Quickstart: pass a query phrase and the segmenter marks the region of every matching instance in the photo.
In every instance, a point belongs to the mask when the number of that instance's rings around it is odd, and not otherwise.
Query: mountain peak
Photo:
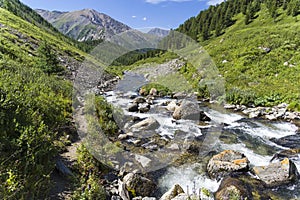
[[[46,10],[37,9],[36,11],[45,19],[51,23],[59,30],[63,33],[79,41],[94,40],[109,38],[115,35],[131,29],[130,27],[116,20],[105,14],[99,12],[93,9],[86,9],[75,11],[70,12],[44,11]]]

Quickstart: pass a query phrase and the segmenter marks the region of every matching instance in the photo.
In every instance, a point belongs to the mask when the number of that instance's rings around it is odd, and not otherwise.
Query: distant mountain
[[[35,10],[38,13],[60,31],[65,34],[76,40],[80,41],[95,40],[101,39],[108,38],[112,36],[126,31],[131,29],[130,27],[114,19],[107,15],[98,12],[92,9],[86,9],[78,11],[68,12],[50,11],[39,9]]]
[[[171,31],[167,30],[158,28],[155,28],[151,29],[148,33],[148,34],[153,35],[160,37],[166,37],[169,33]]]

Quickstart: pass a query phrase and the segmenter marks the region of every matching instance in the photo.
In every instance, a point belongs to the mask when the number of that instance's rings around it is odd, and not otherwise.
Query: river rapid
[[[180,184],[185,191],[189,193],[194,193],[203,187],[215,192],[220,185],[220,181],[213,180],[208,177],[206,171],[207,159],[224,150],[235,150],[244,154],[249,160],[252,166],[263,166],[268,165],[275,153],[288,149],[271,141],[272,138],[281,138],[285,136],[294,135],[298,133],[298,127],[292,123],[283,121],[271,121],[260,119],[250,119],[241,113],[225,109],[220,105],[201,102],[197,102],[200,107],[211,120],[210,122],[202,123],[197,123],[191,120],[174,120],[171,113],[166,108],[166,102],[174,100],[169,97],[155,98],[150,108],[149,112],[142,113],[138,112],[128,112],[128,106],[132,101],[133,97],[139,96],[137,90],[143,85],[147,83],[143,77],[132,73],[127,73],[119,83],[114,91],[110,91],[105,93],[106,100],[115,107],[121,109],[126,119],[134,117],[142,119],[152,117],[159,122],[159,126],[155,131],[160,137],[174,145],[178,131],[181,135],[180,140],[188,141],[201,140],[202,144],[199,148],[199,156],[196,162],[192,161],[180,162],[180,164],[166,163],[164,170],[157,179],[161,194],[169,189],[175,184]],[[272,191],[284,199],[300,199],[300,181],[290,185],[281,186],[273,189]],[[300,157],[298,153],[298,157],[294,157],[293,160],[299,172],[300,170]],[[154,154],[159,151],[164,152],[164,149],[158,145],[151,150]],[[119,127],[126,132],[126,122],[121,122]],[[141,147],[147,148],[156,144],[141,144]],[[180,156],[176,150],[173,157]],[[185,148],[177,148],[181,151]],[[129,138],[126,142],[130,142]]]

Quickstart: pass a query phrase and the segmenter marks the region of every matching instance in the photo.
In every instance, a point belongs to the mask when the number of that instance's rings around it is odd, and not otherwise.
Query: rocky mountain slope
[[[102,39],[113,36],[113,35],[121,33],[131,29],[130,27],[114,19],[107,15],[98,12],[92,9],[86,9],[78,11],[69,12],[49,11],[38,9],[36,10],[42,17],[48,21],[55,27],[64,34],[69,36],[74,39],[79,41],[96,40]]]
[[[160,37],[164,37],[168,35],[170,31],[168,30],[163,29],[159,28],[155,28],[151,29],[148,33],[148,34],[153,35]]]

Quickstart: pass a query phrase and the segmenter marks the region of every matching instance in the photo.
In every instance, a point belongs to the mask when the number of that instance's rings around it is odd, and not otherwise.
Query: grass
[[[288,16],[281,10],[279,10],[279,15],[275,21],[270,17],[266,8],[262,7],[256,19],[248,25],[244,25],[244,16],[240,14],[236,16],[237,22],[232,26],[226,30],[226,33],[219,37],[206,41],[203,45],[213,59],[220,72],[226,81],[227,100],[231,103],[261,106],[272,106],[284,102],[296,104],[299,100],[300,94],[300,55],[299,51],[300,45],[300,22],[293,17]],[[263,48],[270,48],[271,52],[266,52]]]

